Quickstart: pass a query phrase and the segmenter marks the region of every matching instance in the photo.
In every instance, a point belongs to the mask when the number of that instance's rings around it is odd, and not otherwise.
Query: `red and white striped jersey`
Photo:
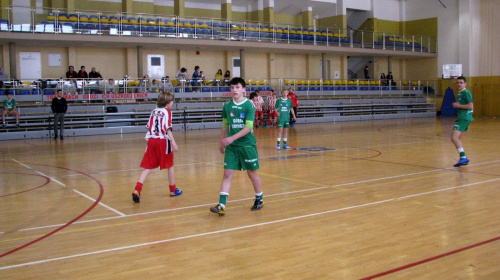
[[[168,139],[167,130],[172,128],[172,113],[169,109],[165,108],[157,108],[152,111],[147,125],[148,131],[146,135],[146,140],[150,138],[161,139]]]

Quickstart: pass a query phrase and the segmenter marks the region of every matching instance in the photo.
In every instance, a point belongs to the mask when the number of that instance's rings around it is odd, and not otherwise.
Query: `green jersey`
[[[287,99],[280,98],[276,100],[275,108],[280,114],[280,116],[278,118],[279,122],[289,122],[290,120],[290,111],[293,106],[291,100],[287,98]]]
[[[12,111],[16,105],[16,101],[13,99],[9,100],[7,99],[6,98],[3,102],[4,107],[6,107],[8,111]]]
[[[466,89],[461,90],[457,95],[457,99],[460,105],[465,105],[473,102],[473,98],[471,93]],[[472,114],[473,114],[473,110],[465,109],[458,108],[458,119],[461,120],[473,121],[474,120]]]
[[[224,104],[222,114],[223,121],[223,125],[228,127],[228,131],[227,136],[229,137],[241,131],[244,127],[248,126],[253,127],[253,123],[255,119],[255,109],[252,102],[245,98],[245,100],[238,104],[234,102],[234,100],[229,101]],[[251,129],[251,132],[240,138],[234,141],[231,145],[238,146],[255,146],[257,141],[253,133],[253,129]]]

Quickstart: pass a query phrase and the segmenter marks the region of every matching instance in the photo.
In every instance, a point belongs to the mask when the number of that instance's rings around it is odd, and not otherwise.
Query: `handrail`
[[[29,22],[11,24],[12,12],[14,6],[0,5],[0,10],[7,10],[7,19],[0,23],[0,31],[63,34],[72,34],[106,36],[153,36],[161,38],[178,38],[235,40],[295,44],[304,44],[381,49],[387,49],[437,53],[437,38],[413,34],[386,34],[382,32],[375,32],[340,28],[336,26],[308,26],[267,22],[232,20],[214,18],[138,13],[131,13],[111,11],[80,10],[56,8],[31,8],[31,18]],[[42,15],[37,11],[43,10]]]

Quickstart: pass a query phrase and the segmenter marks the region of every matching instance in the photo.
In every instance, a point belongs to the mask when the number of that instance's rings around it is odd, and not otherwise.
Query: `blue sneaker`
[[[290,149],[290,147],[288,145],[284,144],[283,147],[283,149]]]
[[[181,190],[177,188],[176,187],[175,191],[171,192],[173,191],[170,192],[170,197],[172,197],[177,196],[182,194],[182,190]]]
[[[277,149],[279,150],[280,149],[280,145],[278,143],[277,145]]]
[[[460,160],[453,166],[455,167],[459,167],[464,165],[468,165],[469,161],[467,158],[460,158]]]

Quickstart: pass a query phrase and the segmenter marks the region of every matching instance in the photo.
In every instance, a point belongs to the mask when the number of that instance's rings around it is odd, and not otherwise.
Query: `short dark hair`
[[[463,80],[466,84],[467,81],[465,77],[464,76],[461,76],[457,77],[457,80]]]
[[[8,91],[6,94],[7,95],[12,95],[12,93]]]
[[[249,99],[252,99],[258,96],[256,93],[257,92],[252,92],[249,97]]]
[[[245,88],[246,88],[246,84],[245,80],[240,77],[235,77],[231,79],[230,84],[230,85],[234,85],[241,84],[242,87]]]
[[[56,93],[61,92],[62,92],[62,89],[58,89],[56,92]]]

